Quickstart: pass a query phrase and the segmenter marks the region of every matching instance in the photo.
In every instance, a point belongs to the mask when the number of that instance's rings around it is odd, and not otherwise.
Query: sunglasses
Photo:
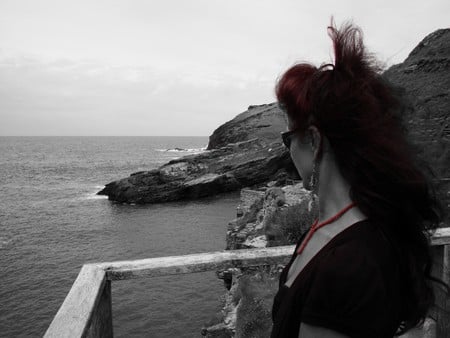
[[[282,131],[281,136],[283,143],[289,151],[291,144],[293,135],[299,131],[301,129],[299,128],[292,129],[294,130],[283,132]],[[302,137],[299,141],[303,144],[309,143],[308,142],[310,138],[308,137]]]

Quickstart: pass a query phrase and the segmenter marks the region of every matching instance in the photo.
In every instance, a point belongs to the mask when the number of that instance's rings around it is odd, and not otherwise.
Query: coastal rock
[[[258,248],[276,245],[285,245],[292,244],[292,241],[288,242],[285,232],[295,227],[304,232],[312,223],[311,217],[315,216],[314,212],[309,213],[305,207],[310,202],[310,193],[303,188],[302,181],[294,184],[281,187],[265,187],[255,190],[242,188],[240,196],[240,203],[237,209],[237,218],[229,223],[227,231],[227,249],[232,250],[247,248]],[[265,337],[270,335],[270,310],[278,285],[279,274],[284,266],[263,267],[252,267],[241,269],[230,269],[218,272],[227,287],[225,302],[222,312],[223,318],[205,329],[205,336],[215,338],[217,332],[224,334],[223,330],[216,331],[218,327],[227,329],[225,334],[218,337]]]
[[[280,133],[286,129],[286,120],[283,112],[278,108],[276,103],[260,105],[253,105],[249,106],[247,111],[238,115],[233,119],[218,127],[209,138],[208,150],[221,148],[228,145],[228,143],[234,143],[247,140],[250,138],[257,138],[264,140],[268,143],[279,142]]]
[[[252,106],[248,109],[220,127],[211,135],[208,150],[199,154],[194,154],[170,161],[157,169],[133,173],[129,177],[109,183],[98,194],[107,195],[110,200],[128,203],[155,203],[187,199],[194,199],[257,185],[264,185],[270,181],[274,184],[283,184],[290,179],[298,179],[298,176],[287,151],[280,140],[280,132],[286,129],[283,114],[275,103],[258,106]]]
[[[298,182],[294,184],[281,187],[265,187],[257,190],[245,189],[241,189],[240,199],[240,203],[237,209],[237,218],[229,222],[227,229],[226,242],[226,249],[231,250],[272,246],[279,245],[287,245],[293,243],[287,241],[286,232],[290,232],[290,227],[297,228],[302,232],[313,223],[311,219],[314,213],[309,216],[303,215],[304,207],[308,205],[311,198],[310,193],[303,188],[302,182]]]
[[[299,178],[288,153],[281,144],[280,133],[285,130],[286,123],[284,115],[275,103],[255,106],[249,106],[247,110],[219,127],[211,134],[206,152],[194,154],[173,160],[157,169],[149,171],[134,173],[130,177],[109,183],[97,194],[108,195],[110,200],[131,203],[154,203],[186,199],[193,199],[247,187],[266,185],[272,181],[275,186],[286,185],[290,180]],[[440,194],[439,198],[448,209],[450,204],[448,168],[450,164],[450,129],[449,124],[450,90],[450,29],[441,29],[429,35],[414,49],[403,63],[393,66],[382,75],[393,84],[403,88],[403,95],[409,104],[403,117],[411,139],[416,146],[419,158],[423,158],[436,174]]]
[[[404,98],[408,104],[408,108],[404,113],[403,119],[410,133],[411,140],[417,147],[420,154],[432,167],[441,178],[447,175],[450,162],[450,126],[449,122],[450,110],[450,29],[440,29],[428,35],[409,55],[403,63],[393,66],[383,74],[391,83],[404,89]]]
[[[408,130],[411,141],[416,146],[418,157],[424,160],[424,166],[429,166],[435,174],[436,185],[439,195],[439,200],[443,201],[443,205],[447,212],[447,221],[450,220],[450,194],[450,179],[448,171],[450,163],[450,34],[450,29],[440,29],[425,37],[409,55],[404,62],[393,66],[382,75],[395,85],[404,89],[403,96],[408,105],[408,109],[404,112],[403,119]]]

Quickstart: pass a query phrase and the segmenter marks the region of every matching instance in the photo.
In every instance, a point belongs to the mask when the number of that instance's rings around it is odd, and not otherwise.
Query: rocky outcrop
[[[409,132],[411,142],[416,146],[418,155],[433,171],[436,175],[436,184],[439,194],[439,198],[443,203],[444,208],[450,209],[450,177],[448,172],[450,165],[450,39],[450,29],[440,29],[426,36],[409,55],[403,63],[393,66],[382,75],[396,86],[402,87],[405,100],[408,104],[408,108],[404,113],[403,119]],[[450,220],[450,216],[447,212],[447,221]]]
[[[208,150],[221,148],[226,146],[230,143],[234,143],[244,141],[253,138],[264,140],[268,143],[279,142],[280,136],[280,132],[286,130],[286,122],[284,114],[278,109],[276,103],[257,106],[253,105],[248,107],[247,111],[238,115],[233,119],[218,127],[209,138]]]
[[[253,248],[280,245],[286,245],[295,243],[300,235],[310,226],[317,213],[317,209],[307,210],[310,200],[310,193],[303,188],[302,182],[293,182],[294,184],[281,187],[275,187],[271,184],[256,190],[246,189],[241,189],[240,203],[237,209],[237,218],[228,223],[227,238],[227,249],[234,250],[244,248]],[[274,295],[277,291],[279,274],[284,266],[273,266],[271,267],[254,267],[242,269],[229,269],[225,271],[220,271],[218,275],[223,279],[228,290],[225,295],[222,313],[223,318],[215,318],[216,322],[212,322],[201,331],[203,335],[210,338],[227,337],[266,337],[270,336],[271,323],[270,312]],[[294,237],[290,238],[288,234],[300,230]]]
[[[285,245],[295,243],[295,239],[289,240],[283,230],[287,231],[290,229],[283,229],[282,224],[287,228],[292,224],[292,226],[301,228],[302,220],[301,207],[298,213],[291,213],[292,208],[296,209],[300,204],[310,202],[310,195],[308,191],[304,189],[301,181],[294,184],[281,187],[262,187],[258,190],[242,189],[240,196],[240,203],[237,209],[237,218],[229,222],[227,230],[226,243],[226,249],[231,250],[281,245]],[[300,230],[305,230],[308,224]]]
[[[287,179],[298,178],[288,152],[282,144],[280,138],[280,132],[286,129],[283,114],[275,103],[258,106],[250,106],[248,110],[240,114],[217,129],[211,136],[207,150],[203,153],[190,155],[171,161],[157,169],[135,173],[126,178],[109,183],[97,194],[108,195],[110,200],[129,203],[154,203],[197,198],[257,185],[263,185],[269,181],[275,180],[280,184],[284,184]]]
[[[154,170],[135,173],[129,177],[107,184],[99,194],[108,195],[109,199],[121,202],[138,203],[151,203],[196,198],[263,184],[275,179],[281,185],[287,180],[298,177],[288,153],[281,144],[279,135],[286,127],[285,117],[275,103],[256,106],[250,106],[247,110],[216,129],[210,137],[207,149],[204,153],[188,156],[174,160]],[[416,145],[419,158],[423,158],[435,172],[437,184],[440,188],[440,198],[448,210],[450,203],[448,169],[450,165],[450,129],[449,124],[450,90],[450,29],[443,29],[430,34],[414,49],[403,63],[393,66],[382,75],[395,85],[402,87],[405,99],[409,104],[404,113],[404,120],[412,141]]]

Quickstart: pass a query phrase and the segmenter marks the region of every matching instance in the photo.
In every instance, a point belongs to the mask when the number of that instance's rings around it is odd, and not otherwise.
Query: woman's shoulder
[[[358,222],[346,229],[342,236],[336,238],[334,243],[325,254],[320,263],[321,270],[329,270],[341,274],[346,274],[361,273],[366,270],[369,273],[377,273],[381,272],[385,274],[393,273],[398,267],[399,262],[396,245],[394,240],[388,236],[382,226],[377,222],[368,219]]]
[[[358,248],[365,252],[370,253],[381,250],[392,249],[395,251],[395,241],[391,236],[386,233],[386,227],[379,222],[368,219],[359,221],[347,228],[336,236],[336,240],[333,247],[335,248],[339,247],[344,250],[343,253],[348,252],[355,248]]]
[[[302,321],[309,324],[333,329],[351,336],[368,336],[366,332],[372,332],[372,336],[387,336],[379,332],[386,330],[396,329],[401,303],[400,295],[401,285],[398,270],[398,266],[390,243],[384,239],[382,232],[371,221],[364,221],[346,230],[324,254],[318,262],[305,292],[302,313]]]

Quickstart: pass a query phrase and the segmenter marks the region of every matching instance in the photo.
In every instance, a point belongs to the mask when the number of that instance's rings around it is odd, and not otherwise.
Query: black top
[[[296,257],[296,251],[306,233],[300,239],[290,261],[280,275],[279,290],[275,297],[272,310],[273,325],[271,338],[284,337],[282,338],[298,337],[301,322],[316,326],[326,327],[351,337],[379,338],[393,337],[400,323],[401,299],[401,279],[395,246],[376,223],[364,220],[353,224],[336,235],[310,260],[289,288],[285,284],[289,268]]]

